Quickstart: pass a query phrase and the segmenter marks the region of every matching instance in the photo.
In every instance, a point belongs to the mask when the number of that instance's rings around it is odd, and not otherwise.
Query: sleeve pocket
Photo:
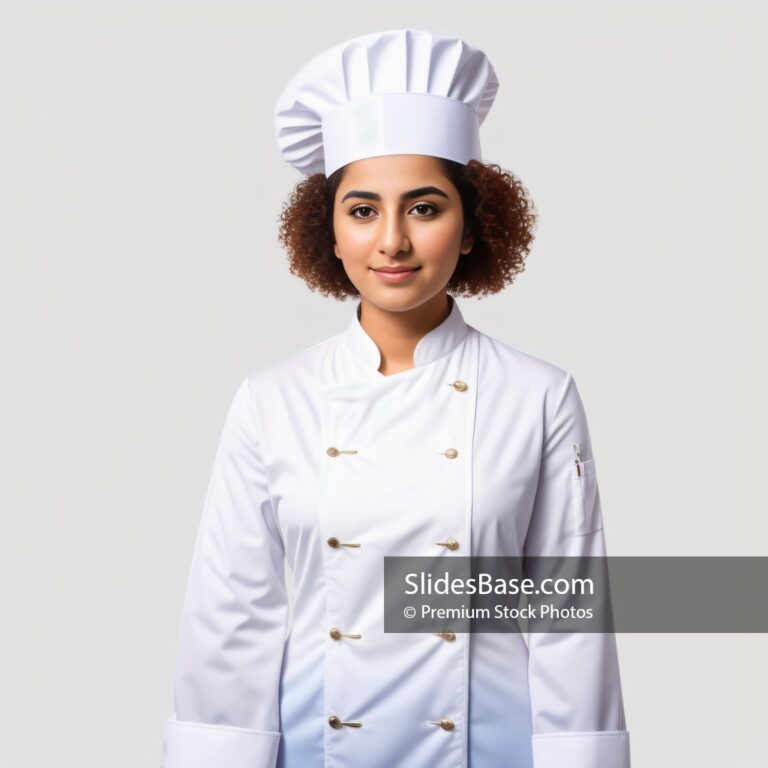
[[[584,535],[603,529],[603,524],[597,479],[595,461],[594,459],[588,459],[572,466],[571,475],[572,492],[574,499],[574,522],[573,531],[574,535]]]

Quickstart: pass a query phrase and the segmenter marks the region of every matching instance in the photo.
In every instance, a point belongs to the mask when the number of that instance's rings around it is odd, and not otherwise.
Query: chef
[[[428,199],[448,212],[429,229],[414,199],[405,225],[386,199],[358,201],[352,230],[337,230],[336,256],[361,290],[347,326],[339,334],[251,374],[238,386],[223,427],[195,544],[182,612],[175,671],[175,709],[165,724],[164,768],[630,768],[630,755],[614,634],[531,632],[527,642],[519,632],[384,632],[384,557],[391,556],[437,557],[439,563],[466,556],[605,555],[605,543],[596,470],[584,408],[572,374],[468,326],[457,302],[438,282],[447,257],[435,251],[439,229],[450,226],[455,191]],[[497,95],[498,79],[485,54],[458,39],[419,30],[390,30],[349,40],[315,57],[291,81],[276,104],[276,129],[282,157],[308,176],[352,168],[385,186],[438,157],[464,164],[480,159],[479,127]],[[441,313],[413,343],[411,365],[399,365],[381,321],[393,307],[415,318],[418,301]],[[409,275],[358,273],[353,247],[366,253],[371,255],[414,267]],[[471,256],[473,243],[457,228],[454,259]],[[292,628],[284,572],[286,561],[293,575]]]

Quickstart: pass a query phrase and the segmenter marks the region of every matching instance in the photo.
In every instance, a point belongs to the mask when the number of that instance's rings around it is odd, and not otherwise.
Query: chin
[[[385,311],[399,312],[413,310],[426,303],[433,297],[433,293],[413,289],[403,286],[399,288],[361,293],[367,302]]]

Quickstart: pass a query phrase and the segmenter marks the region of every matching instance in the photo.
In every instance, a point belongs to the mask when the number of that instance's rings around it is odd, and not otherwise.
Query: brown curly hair
[[[461,197],[465,226],[474,236],[472,251],[460,258],[447,287],[452,295],[469,297],[496,293],[514,281],[516,275],[524,270],[524,261],[533,241],[533,232],[538,216],[527,190],[515,176],[498,165],[471,160],[466,165],[438,157],[444,172],[457,189]],[[333,208],[337,190],[346,170],[342,167],[326,178],[325,174],[314,174],[297,183],[280,213],[278,239],[288,254],[290,272],[304,280],[311,290],[340,300],[360,294],[347,276],[342,263],[334,254]]]

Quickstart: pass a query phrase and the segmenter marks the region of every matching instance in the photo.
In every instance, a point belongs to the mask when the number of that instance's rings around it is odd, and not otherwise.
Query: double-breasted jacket
[[[414,353],[414,368],[386,376],[379,372],[380,350],[359,322],[359,301],[347,328],[337,335],[247,376],[236,391],[223,428],[198,530],[182,611],[175,670],[175,707],[164,728],[164,768],[630,768],[630,758],[615,640],[613,634],[505,633],[391,633],[383,631],[383,560],[384,556],[541,555],[604,555],[605,541],[596,470],[584,408],[572,374],[468,326],[454,297],[449,317],[419,340]],[[290,606],[283,561],[293,576],[293,599]]]

